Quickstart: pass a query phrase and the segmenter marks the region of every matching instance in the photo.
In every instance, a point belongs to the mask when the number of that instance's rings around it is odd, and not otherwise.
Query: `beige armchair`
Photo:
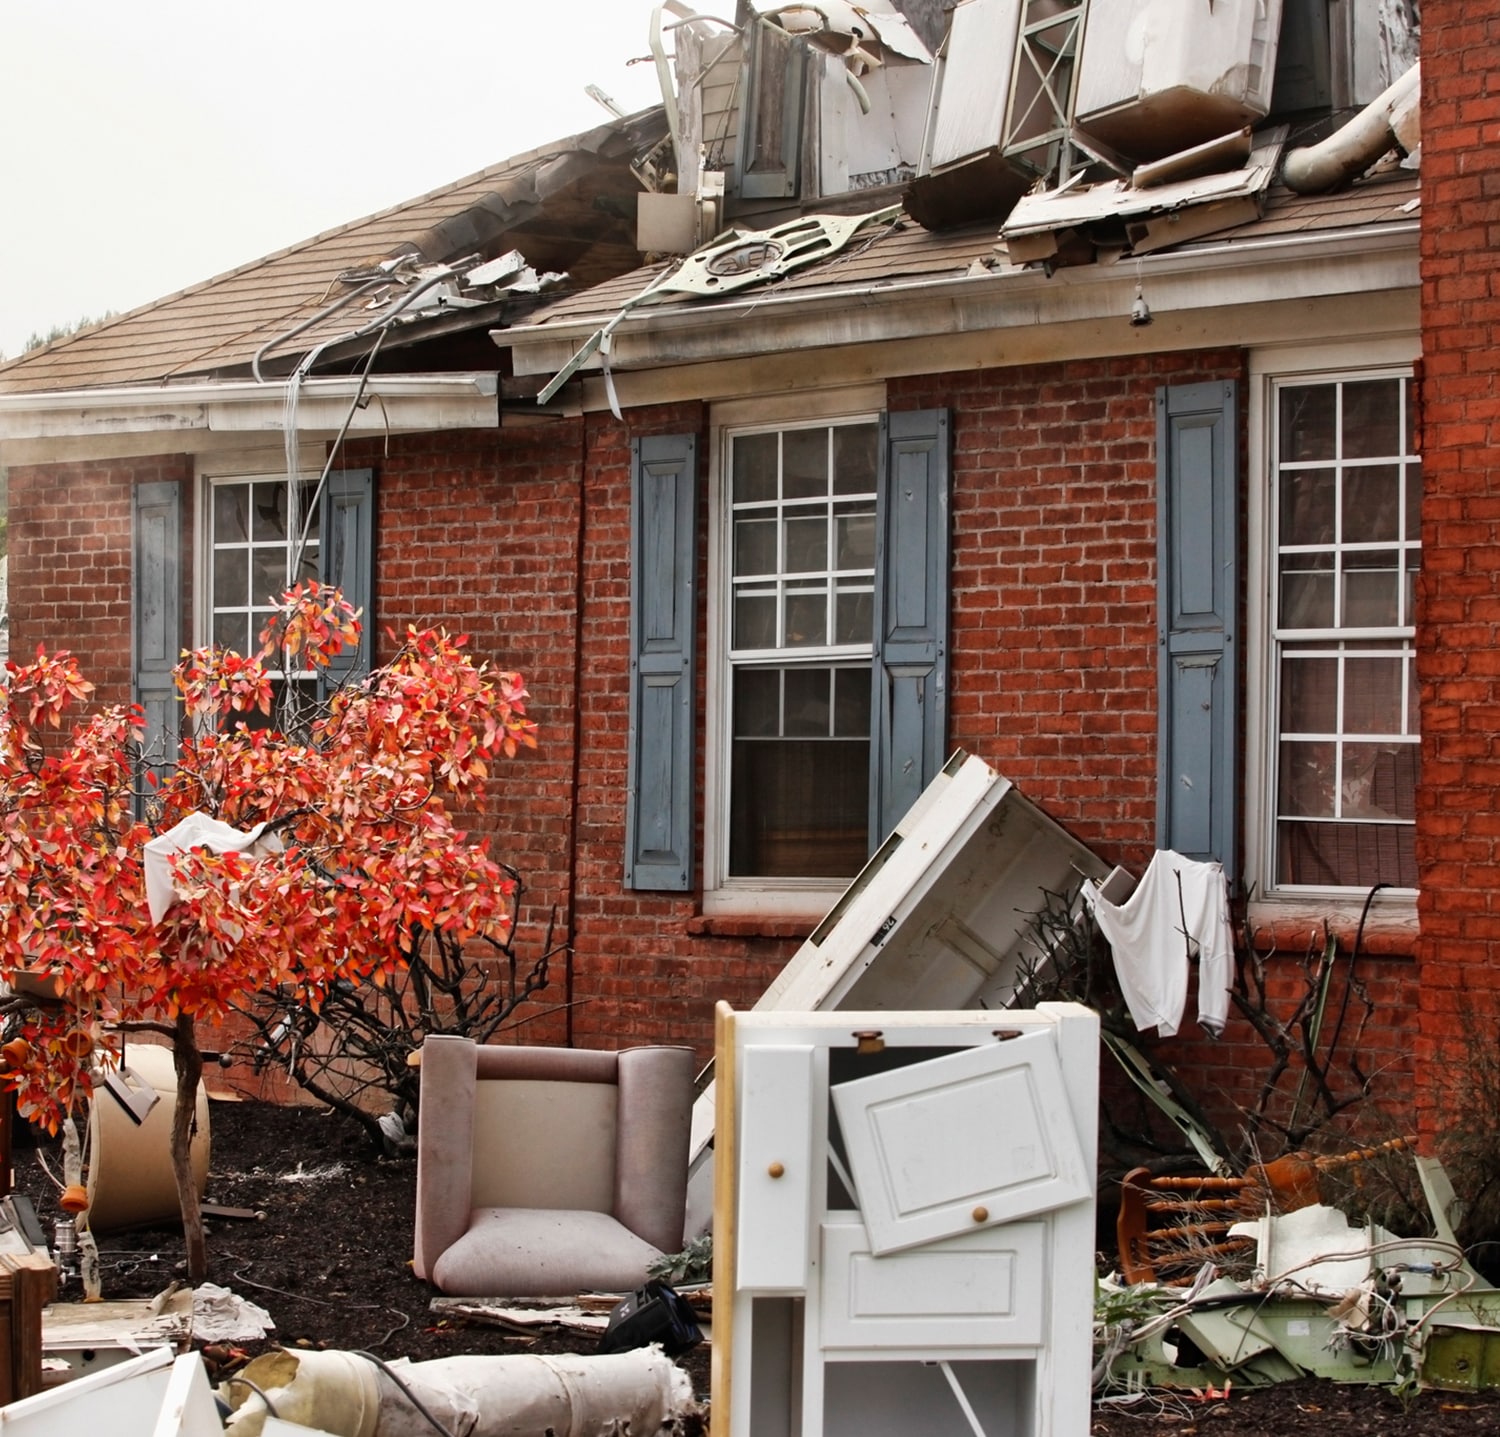
[[[414,1270],[449,1295],[554,1296],[586,1291],[625,1292],[643,1285],[649,1263],[682,1247],[694,1059],[691,1048],[644,1047],[615,1052],[533,1047],[479,1046],[462,1037],[433,1036],[422,1045]]]

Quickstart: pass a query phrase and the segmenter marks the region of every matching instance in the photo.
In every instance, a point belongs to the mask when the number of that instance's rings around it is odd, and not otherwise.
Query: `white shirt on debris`
[[[1122,905],[1114,905],[1086,882],[1082,891],[1100,928],[1110,943],[1121,988],[1137,1030],[1155,1028],[1164,1037],[1177,1033],[1185,1008],[1190,952],[1199,963],[1198,1023],[1215,1038],[1221,1033],[1228,1013],[1233,951],[1226,881],[1220,863],[1191,860],[1171,850],[1158,850],[1134,892]]]

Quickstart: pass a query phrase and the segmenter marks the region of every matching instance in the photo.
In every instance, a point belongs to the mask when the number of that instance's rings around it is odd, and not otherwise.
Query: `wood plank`
[[[19,1254],[0,1254],[0,1308],[5,1313],[0,1323],[0,1402],[11,1402],[42,1390],[42,1310],[56,1293],[57,1271],[50,1259],[42,1253]]]

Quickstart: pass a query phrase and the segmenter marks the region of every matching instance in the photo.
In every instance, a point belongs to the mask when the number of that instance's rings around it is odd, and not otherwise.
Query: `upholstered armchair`
[[[414,1270],[449,1295],[554,1296],[586,1291],[627,1292],[643,1284],[649,1263],[682,1248],[694,1058],[689,1047],[643,1047],[614,1052],[534,1047],[480,1046],[463,1037],[433,1036],[422,1045]]]

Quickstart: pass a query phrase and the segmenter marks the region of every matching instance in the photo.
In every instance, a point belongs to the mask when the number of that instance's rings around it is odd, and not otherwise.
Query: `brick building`
[[[0,368],[0,455],[10,468],[12,642],[73,647],[106,698],[135,697],[169,724],[161,676],[181,645],[247,634],[260,576],[284,560],[288,449],[310,483],[348,420],[321,511],[316,563],[370,606],[375,630],[437,620],[471,634],[475,651],[527,674],[541,747],[499,775],[498,849],[526,875],[533,927],[555,906],[572,952],[536,1038],[606,1046],[648,1039],[710,1044],[712,1003],[753,1004],[950,750],[978,753],[1106,862],[1142,869],[1158,845],[1219,858],[1243,895],[1276,1005],[1301,995],[1301,957],[1328,927],[1340,949],[1333,1003],[1353,973],[1375,1010],[1346,1051],[1370,1082],[1365,1124],[1439,1125],[1437,1080],[1495,995],[1494,630],[1490,209],[1495,101],[1485,91],[1500,23],[1440,2],[1423,7],[1422,169],[1369,162],[1343,187],[1298,195],[1275,178],[1288,151],[1336,131],[1401,70],[1340,48],[1330,6],[1287,0],[1274,109],[1296,128],[1180,178],[1127,214],[1092,152],[1049,131],[934,164],[942,99],[923,155],[859,117],[838,55],[748,17],[729,45],[704,21],[678,33],[678,111],[612,123],[174,296]],[[719,274],[641,257],[616,216],[653,165],[681,171],[695,139],[726,190],[703,178],[652,198],[692,248],[726,221],[762,237],[718,252]],[[1227,1128],[1266,1068],[1262,1040],[1238,1018],[1216,1044],[1189,1031],[1161,1046]],[[860,78],[889,114],[931,104],[929,70],[896,15],[880,38],[887,65]],[[866,217],[840,238],[820,228],[815,259],[760,272],[775,225],[804,214]],[[1079,177],[1069,213],[1016,207],[1040,148]],[[575,283],[538,294],[495,258],[512,249]],[[405,314],[379,331],[326,301],[343,292]],[[769,75],[801,88],[805,132],[781,133],[793,108],[765,104]],[[1116,143],[1153,161],[1182,147],[1115,126]],[[911,34],[935,43],[936,6],[910,6]],[[726,68],[765,83],[716,87]]]

